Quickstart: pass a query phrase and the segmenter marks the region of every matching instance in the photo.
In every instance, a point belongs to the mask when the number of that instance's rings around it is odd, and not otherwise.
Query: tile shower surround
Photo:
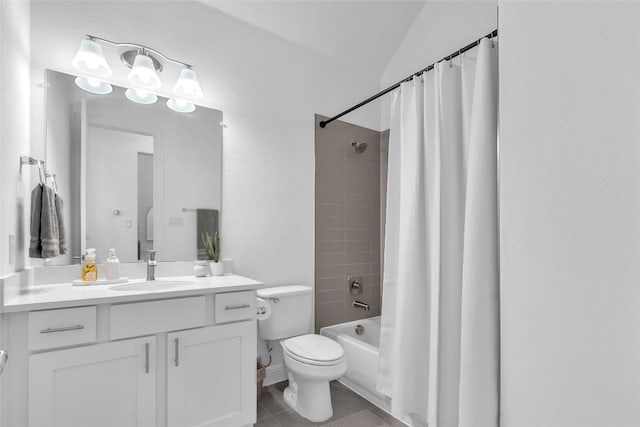
[[[334,122],[323,129],[317,125],[324,117],[316,116],[315,154],[316,158],[315,205],[315,321],[316,332],[323,326],[379,315],[381,303],[380,250],[380,132],[339,121]],[[363,283],[363,294],[355,296],[350,295],[347,288],[347,276],[362,275]],[[356,153],[350,142],[354,140],[367,142],[367,149],[362,153]],[[353,308],[350,303],[355,299],[368,303],[371,311]]]

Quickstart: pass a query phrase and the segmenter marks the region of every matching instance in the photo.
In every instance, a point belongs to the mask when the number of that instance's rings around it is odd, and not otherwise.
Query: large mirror
[[[125,95],[125,88],[113,86],[113,92],[107,95],[96,95],[86,92],[75,85],[74,76],[47,69],[46,114],[46,169],[54,174],[58,194],[64,202],[64,225],[68,250],[66,254],[47,260],[46,265],[62,265],[74,263],[87,247],[96,247],[99,262],[106,260],[109,248],[115,248],[121,262],[136,262],[144,259],[145,251],[154,248],[157,252],[157,258],[164,261],[191,260],[202,257],[201,234],[217,232],[221,203],[222,143],[222,111],[199,106],[191,113],[178,113],[167,107],[165,98],[159,97],[157,102],[148,105],[131,102]]]

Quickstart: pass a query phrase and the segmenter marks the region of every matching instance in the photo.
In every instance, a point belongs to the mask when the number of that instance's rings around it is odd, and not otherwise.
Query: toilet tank
[[[291,285],[260,289],[257,292],[257,296],[265,300],[270,304],[272,311],[270,317],[264,320],[259,320],[259,332],[261,337],[266,340],[278,340],[304,334],[309,333],[311,325],[312,303],[312,288],[308,286],[296,285]]]

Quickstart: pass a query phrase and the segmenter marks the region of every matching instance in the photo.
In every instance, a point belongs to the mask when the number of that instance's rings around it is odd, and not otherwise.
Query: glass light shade
[[[94,40],[85,39],[81,41],[79,49],[75,56],[71,62],[72,66],[81,73],[91,74],[102,77],[110,75],[112,71],[105,58],[103,52],[102,47]]]
[[[98,79],[91,77],[86,77],[80,76],[75,78],[75,84],[80,88],[85,91],[95,94],[101,95],[110,94],[113,89],[111,85]]]
[[[174,86],[174,92],[182,98],[199,98],[203,96],[203,91],[202,91],[198,81],[196,72],[191,68],[186,67],[181,70],[177,81]]]
[[[188,102],[181,99],[174,99],[172,98],[167,101],[167,105],[171,110],[182,113],[189,113],[195,111],[196,107],[193,103]]]
[[[130,100],[137,103],[144,104],[152,104],[158,101],[158,97],[154,94],[142,89],[132,89],[130,88],[125,91],[125,96]]]
[[[161,85],[161,81],[157,74],[152,60],[149,56],[141,54],[137,54],[135,58],[133,66],[126,78],[135,85],[141,87],[151,89],[158,89]]]

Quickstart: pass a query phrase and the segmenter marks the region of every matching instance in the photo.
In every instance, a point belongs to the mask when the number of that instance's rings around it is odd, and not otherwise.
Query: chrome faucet
[[[147,262],[146,261],[147,267],[147,275],[146,280],[149,281],[154,281],[155,279],[155,267],[157,266],[157,262],[155,258],[156,252],[157,251],[151,249],[146,251],[148,255]]]
[[[365,310],[368,311],[370,310],[370,305],[366,303],[357,300],[353,300],[352,302],[352,306],[355,308],[360,308]]]

